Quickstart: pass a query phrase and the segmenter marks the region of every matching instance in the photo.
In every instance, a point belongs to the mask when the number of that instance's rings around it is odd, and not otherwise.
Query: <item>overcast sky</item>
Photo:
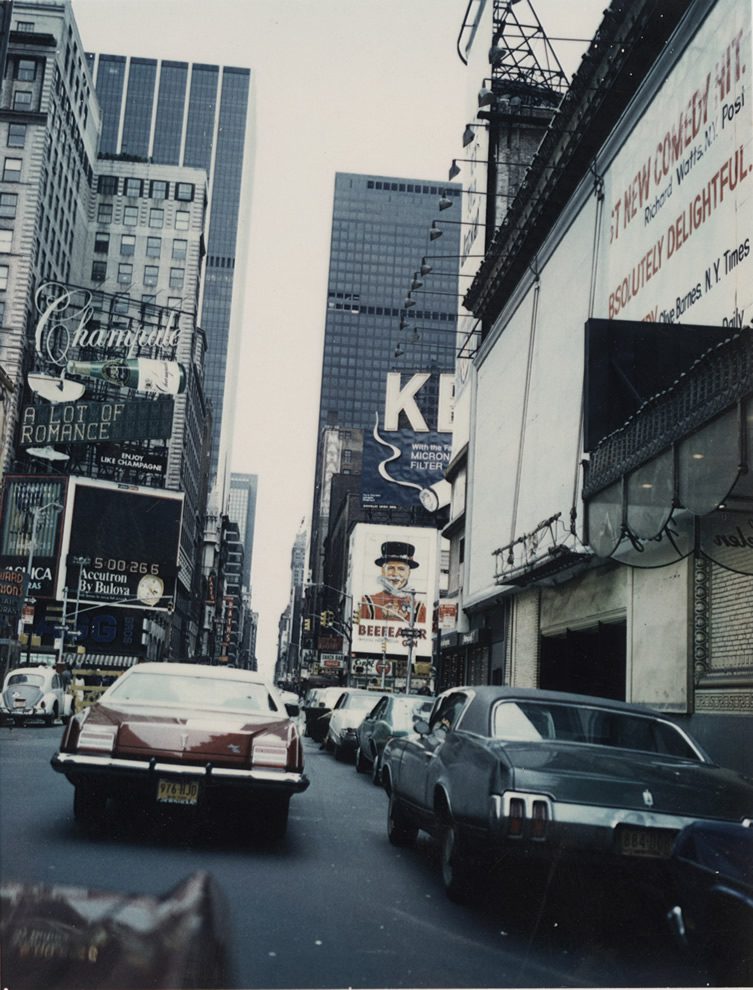
[[[445,181],[452,158],[462,156],[461,136],[465,126],[468,88],[478,89],[456,53],[456,41],[469,0],[72,0],[83,43],[87,50],[251,67],[256,95],[256,145],[251,215],[240,219],[247,229],[249,243],[236,436],[231,469],[260,476],[252,575],[254,609],[261,614],[257,653],[262,671],[271,675],[276,655],[278,619],[289,597],[291,549],[302,519],[310,523],[334,173],[356,172]],[[569,76],[576,70],[585,42],[595,31],[607,0],[533,0],[535,9]]]

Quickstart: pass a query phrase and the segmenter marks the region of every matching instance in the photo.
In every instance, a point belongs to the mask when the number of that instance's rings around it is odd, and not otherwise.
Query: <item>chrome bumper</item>
[[[103,756],[58,753],[50,760],[53,769],[70,777],[98,776],[131,777],[142,779],[159,775],[178,776],[186,778],[203,780],[210,784],[233,785],[258,785],[263,788],[281,789],[293,792],[303,792],[309,785],[309,779],[302,773],[269,769],[254,769],[250,770],[216,767],[210,764],[200,765],[185,765],[159,762],[155,760],[129,760]]]

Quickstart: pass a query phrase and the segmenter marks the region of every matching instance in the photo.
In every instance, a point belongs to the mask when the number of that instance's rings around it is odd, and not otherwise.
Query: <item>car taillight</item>
[[[285,768],[287,764],[288,747],[286,740],[272,733],[264,733],[254,738],[252,752],[252,766],[262,767]]]
[[[531,838],[540,840],[545,839],[549,815],[547,802],[540,800],[534,800],[532,808]]]
[[[525,819],[525,804],[522,798],[512,798],[509,803],[508,824],[508,834],[512,837],[517,837],[522,836]]]
[[[79,735],[77,748],[80,750],[87,750],[101,752],[112,752],[117,734],[117,727],[113,726],[95,725],[89,725],[85,723],[81,729]]]

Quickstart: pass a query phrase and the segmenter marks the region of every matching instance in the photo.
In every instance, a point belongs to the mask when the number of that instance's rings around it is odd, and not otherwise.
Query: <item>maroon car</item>
[[[254,672],[185,663],[142,663],[130,669],[103,694],[98,702],[72,718],[64,732],[59,752],[52,758],[52,766],[74,785],[74,817],[88,831],[98,830],[104,822],[109,797],[139,798],[158,805],[197,810],[206,809],[227,798],[237,803],[245,801],[256,823],[269,835],[279,837],[286,832],[290,796],[307,788],[309,782],[303,771],[303,749],[295,722],[290,718],[277,689]]]

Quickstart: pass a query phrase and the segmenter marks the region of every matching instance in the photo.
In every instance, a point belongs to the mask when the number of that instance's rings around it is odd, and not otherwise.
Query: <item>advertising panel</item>
[[[635,126],[604,175],[605,213],[604,249],[599,254],[604,277],[595,311],[613,319],[641,320],[673,324],[688,323],[742,327],[753,303],[753,261],[750,220],[753,189],[753,122],[746,85],[751,47],[751,4],[721,0],[711,10],[703,26],[703,44],[691,43]]]
[[[379,412],[375,410],[373,431],[364,435],[362,479],[362,504],[366,507],[395,508],[411,508],[419,506],[434,513],[448,503],[449,486],[444,477],[444,470],[450,461],[452,437],[452,395],[454,376],[450,374],[415,373],[404,380],[398,371],[387,374],[384,414],[380,424]]]
[[[57,597],[62,599],[64,587],[75,588],[79,601],[93,604],[107,602],[114,606],[128,606],[165,611],[173,607],[175,592],[183,497],[181,493],[72,477],[69,503],[66,512],[64,536],[64,561],[83,557],[89,560],[88,565],[72,567],[70,582],[66,567],[61,567]]]
[[[5,480],[0,538],[0,569],[24,573],[29,569],[28,594],[35,598],[54,598],[60,542],[62,512],[66,496],[66,479],[35,476],[7,476]]]
[[[26,405],[22,410],[19,443],[22,447],[51,445],[56,443],[75,444],[99,444],[103,443],[169,439],[172,431],[173,413],[173,401],[168,399],[157,402],[141,400],[129,401],[88,401]]]
[[[108,444],[97,448],[97,464],[102,471],[106,472],[110,469],[127,469],[164,478],[167,467],[167,450],[140,449],[127,446],[113,445]]]
[[[436,529],[358,523],[351,534],[349,553],[349,591],[353,599],[355,612],[351,647],[353,652],[407,656],[412,640],[414,658],[432,656],[432,620],[434,603],[438,594],[438,554],[439,534]]]

